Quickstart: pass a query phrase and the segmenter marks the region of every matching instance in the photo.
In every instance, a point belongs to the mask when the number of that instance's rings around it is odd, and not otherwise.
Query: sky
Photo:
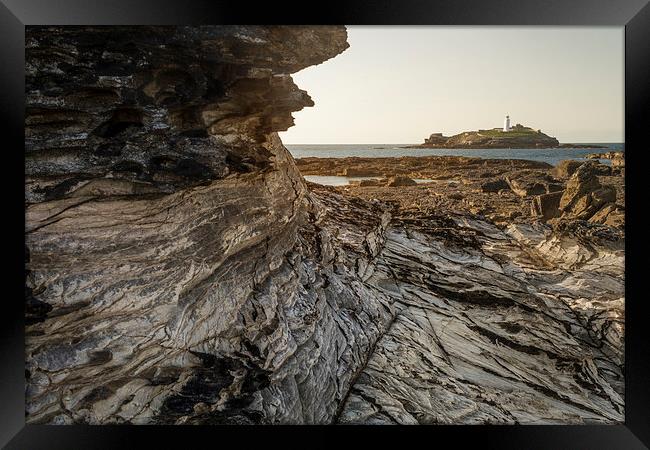
[[[513,125],[518,123],[538,129],[564,143],[624,141],[624,27],[539,27],[347,26],[349,49],[331,59],[293,74],[294,82],[312,97],[316,105],[294,113],[295,126],[279,134],[285,144],[325,144],[420,143],[434,131],[450,135],[469,130],[502,127],[505,115],[509,114]]]

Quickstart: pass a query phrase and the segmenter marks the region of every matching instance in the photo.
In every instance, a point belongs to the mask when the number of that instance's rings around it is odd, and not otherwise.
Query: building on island
[[[425,144],[429,144],[442,145],[447,141],[448,137],[446,137],[441,133],[433,133],[429,136],[430,137],[425,139]]]
[[[503,131],[506,132],[510,131],[510,120],[509,115],[506,115],[504,122],[504,124]]]

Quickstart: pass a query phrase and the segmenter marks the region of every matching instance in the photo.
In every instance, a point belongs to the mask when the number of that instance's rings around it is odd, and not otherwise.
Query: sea
[[[599,145],[607,148],[560,148],[518,149],[514,148],[506,149],[439,149],[417,148],[401,148],[409,144],[302,144],[285,145],[294,158],[313,157],[330,158],[353,157],[390,157],[413,156],[459,156],[476,157],[490,159],[522,159],[547,162],[552,165],[557,165],[560,161],[568,159],[579,160],[587,159],[586,156],[593,153],[602,153],[612,151],[624,151],[624,143],[591,143],[579,145]],[[610,160],[599,160],[605,164],[611,164]]]

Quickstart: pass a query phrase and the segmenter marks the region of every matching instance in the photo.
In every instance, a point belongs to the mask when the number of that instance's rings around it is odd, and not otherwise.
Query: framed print
[[[3,115],[6,131],[8,224],[9,284],[24,296],[23,304],[8,294],[3,335],[3,443],[8,448],[95,448],[180,446],[198,437],[214,443],[290,437],[308,445],[333,445],[344,436],[403,440],[406,432],[435,443],[441,437],[463,447],[514,448],[646,448],[649,444],[647,318],[643,293],[642,176],[648,106],[650,6],[645,2],[480,1],[330,4],[310,12],[228,2],[51,3],[2,1]]]

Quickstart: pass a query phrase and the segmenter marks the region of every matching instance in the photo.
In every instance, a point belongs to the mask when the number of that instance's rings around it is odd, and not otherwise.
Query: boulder
[[[600,167],[600,163],[590,161],[580,166],[567,182],[566,188],[560,200],[559,209],[563,213],[563,217],[586,220],[593,216],[606,205],[616,201],[616,191],[614,187],[609,185],[602,186],[598,178]]]
[[[612,175],[612,167],[601,163],[600,163],[595,166],[595,170],[598,176],[608,176]]]
[[[404,176],[395,176],[388,179],[387,186],[392,187],[408,186],[412,186],[417,184],[415,181],[408,177]]]
[[[539,195],[547,193],[546,184],[546,180],[535,173],[519,173],[521,174],[516,174],[506,177],[506,181],[512,191],[521,197],[524,197],[532,195]]]
[[[563,211],[568,211],[583,197],[601,187],[600,183],[597,178],[596,163],[590,161],[582,164],[573,174],[567,182],[565,190],[560,202],[559,208]]]
[[[554,167],[553,171],[553,175],[561,179],[566,179],[570,177],[576,171],[579,166],[583,164],[583,161],[569,160],[562,160],[558,165]]]
[[[380,186],[384,185],[386,181],[385,180],[369,179],[366,179],[355,182],[356,185],[362,187],[373,187]]]

